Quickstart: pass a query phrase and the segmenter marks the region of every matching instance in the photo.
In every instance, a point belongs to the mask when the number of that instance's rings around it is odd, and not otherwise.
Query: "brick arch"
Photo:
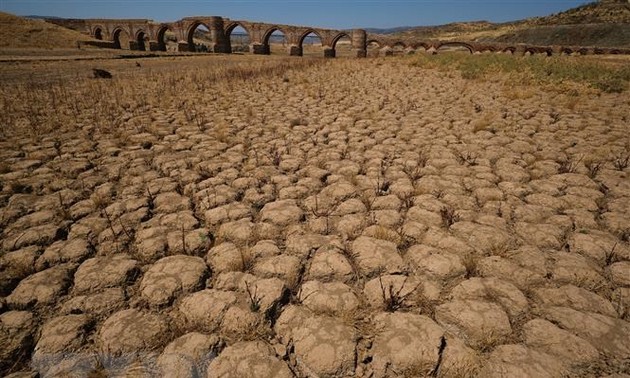
[[[193,20],[189,25],[186,31],[186,40],[188,44],[191,51],[194,51],[195,46],[194,45],[194,33],[196,29],[200,26],[203,26],[209,30],[211,30],[209,24],[201,20]]]
[[[423,42],[418,42],[420,43],[414,43],[410,45],[414,50],[419,48],[421,47],[425,49],[425,50],[429,50],[431,47],[431,45],[427,43]]]
[[[527,47],[526,49],[525,47],[524,54],[530,53],[529,54],[533,55],[539,52],[538,51],[536,48]]]
[[[441,47],[450,46],[458,46],[466,48],[472,54],[473,54],[475,50],[474,50],[473,46],[467,43],[463,42],[445,42],[438,45],[437,44],[436,51],[438,51]]]
[[[387,46],[385,53],[386,56],[400,55],[405,53],[406,48],[407,50],[407,45],[405,42],[401,41],[390,41]]]
[[[577,49],[577,51],[576,52],[581,55],[587,55],[589,53],[589,49],[585,47],[584,47]]]
[[[387,45],[387,41],[382,40],[377,38],[368,38],[365,43],[366,55],[368,57],[377,57],[381,55],[383,50]]]
[[[173,28],[169,25],[167,24],[161,24],[157,29],[156,36],[158,47],[158,51],[165,51],[167,50],[166,45],[165,35],[167,31],[169,31],[174,32]]]
[[[514,54],[516,51],[517,50],[516,47],[510,46],[505,48],[504,48],[500,51],[503,52],[504,52],[504,53],[509,51],[510,53]]]
[[[224,28],[224,33],[226,42],[229,46],[228,49],[230,53],[239,52],[241,53],[250,51],[251,45],[253,39],[252,32],[253,34],[252,26],[244,23],[240,21],[234,21],[227,24]],[[246,37],[247,35],[247,40],[242,40],[242,46],[232,46],[232,35],[234,31],[237,27],[241,27],[245,32]]]
[[[287,30],[283,29],[281,26],[273,25],[271,27],[267,28],[263,35],[262,41],[263,45],[268,46],[269,44],[269,40],[271,36],[275,31],[279,31],[283,33],[284,36],[288,43],[288,41],[289,35]]]
[[[315,34],[320,40],[320,42],[323,46],[324,40],[322,34],[315,29],[307,29],[307,30],[303,32],[300,36],[298,40],[298,45],[301,49],[303,47],[303,43],[306,37],[310,34]]]
[[[106,30],[107,29],[100,24],[96,24],[98,25],[94,25],[91,31],[91,35],[96,39],[101,40],[105,39],[104,38],[103,34]]]
[[[228,24],[225,28],[225,34],[226,38],[230,38],[232,32],[239,26],[244,29],[250,38],[251,39],[252,38],[251,33],[252,35],[252,32],[248,26],[247,26],[243,23],[239,21],[233,21]]]
[[[401,47],[404,49],[408,47],[406,43],[402,41],[397,41],[393,43],[392,48]]]
[[[331,48],[334,49],[336,48],[336,45],[339,41],[340,40],[345,37],[349,38],[352,42],[352,36],[349,34],[345,32],[341,32],[334,36],[331,43]]]
[[[552,56],[554,51],[550,48],[538,47],[527,47],[525,50],[525,54],[530,53],[531,55],[538,54],[544,54],[547,56]]]
[[[125,28],[121,26],[116,26],[112,29],[111,38],[112,38],[112,42],[114,42],[114,47],[118,49],[122,49],[123,47],[121,43],[120,38],[120,37],[123,32],[130,41],[132,37],[132,34]]]
[[[146,42],[148,41],[149,37],[148,33],[143,29],[139,29],[135,31],[134,41],[136,44],[136,49],[142,51],[146,51],[147,49]]]

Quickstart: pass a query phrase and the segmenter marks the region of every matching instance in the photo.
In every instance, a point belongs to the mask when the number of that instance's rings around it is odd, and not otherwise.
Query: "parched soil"
[[[0,374],[38,372],[41,376],[298,377],[589,377],[630,374],[630,96],[626,93],[608,94],[570,83],[554,88],[527,87],[498,74],[493,80],[464,80],[459,73],[416,68],[411,57],[357,60],[312,60],[209,56],[205,57],[106,62],[113,79],[89,79],[93,62],[4,65],[0,146]]]

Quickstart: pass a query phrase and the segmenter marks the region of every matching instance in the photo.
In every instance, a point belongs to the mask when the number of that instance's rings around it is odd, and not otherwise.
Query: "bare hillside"
[[[78,41],[92,40],[91,38],[78,32],[40,20],[27,19],[6,13],[0,12],[0,39],[0,48],[42,48],[46,49],[55,48],[72,48],[76,47]]]
[[[532,19],[531,21],[538,24],[549,25],[582,24],[626,24],[630,23],[630,3],[626,0],[604,0],[590,3],[555,14],[544,17]]]
[[[610,0],[591,3],[549,16],[498,24],[482,21],[453,23],[439,26],[413,28],[393,34],[400,37],[412,38],[450,40],[455,39],[461,40],[552,45],[560,44],[581,45],[593,45],[605,47],[625,47],[630,46],[630,4],[625,0]]]

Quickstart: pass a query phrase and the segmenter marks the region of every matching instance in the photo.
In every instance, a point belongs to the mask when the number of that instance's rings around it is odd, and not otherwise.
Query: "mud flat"
[[[89,62],[2,63],[0,159],[0,372],[26,376],[89,375],[95,376],[322,377],[498,377],[623,376],[630,373],[630,153],[628,92],[606,93],[582,84],[563,83],[552,88],[522,84],[499,72],[490,79],[464,79],[460,72],[417,67],[415,57],[359,60],[315,60],[207,56]],[[110,70],[113,79],[89,79],[94,66]]]

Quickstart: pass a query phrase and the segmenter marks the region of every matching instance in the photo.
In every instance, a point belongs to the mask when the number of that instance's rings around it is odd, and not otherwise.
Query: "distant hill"
[[[0,48],[40,48],[44,49],[59,48],[76,48],[78,41],[82,41],[91,40],[91,38],[79,32],[46,22],[42,20],[25,18],[6,13],[0,12],[0,44]]]
[[[626,0],[601,0],[599,1],[590,3],[555,14],[548,16],[524,20],[525,23],[531,22],[542,25],[589,24],[626,24],[630,23],[630,1]]]
[[[384,35],[398,33],[413,29],[417,27],[413,27],[407,26],[405,27],[383,28],[365,28],[366,32],[376,34],[380,34]]]
[[[29,16],[24,16],[24,18],[31,19],[37,19],[41,20],[54,19],[62,20],[64,18],[53,16],[49,16],[31,15],[27,15]]]
[[[425,39],[443,39],[447,38],[451,35],[458,36],[462,34],[498,29],[501,24],[496,24],[486,21],[474,21],[472,22],[459,22],[436,26],[420,26],[406,29],[399,32],[393,33],[393,36],[415,37]]]
[[[452,23],[447,25],[409,28],[391,35],[395,37],[420,39],[461,40],[488,42],[523,43],[545,45],[574,45],[612,47],[630,47],[630,0],[603,0],[587,4],[552,15],[504,23],[494,23],[483,21]]]
[[[514,43],[521,43],[541,45],[573,45],[607,47],[630,47],[630,24],[583,24],[581,25],[548,25],[529,27],[507,31],[498,36],[480,37],[476,39],[479,41]]]

